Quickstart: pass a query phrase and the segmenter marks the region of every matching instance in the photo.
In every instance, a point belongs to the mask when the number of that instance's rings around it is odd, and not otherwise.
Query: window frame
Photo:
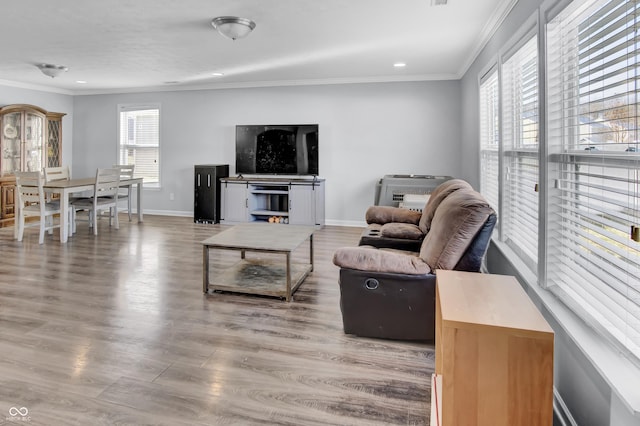
[[[545,29],[545,61],[557,65],[558,60],[549,59],[549,32],[557,28],[563,32],[568,28],[566,23],[559,24],[552,22],[560,13],[569,14],[575,29],[575,45],[570,45],[575,58],[571,69],[576,71],[565,81],[568,71],[565,65],[560,72],[550,66],[544,70],[548,88],[562,87],[544,99],[548,108],[545,118],[547,131],[545,137],[548,193],[546,197],[545,272],[543,286],[555,295],[633,363],[640,366],[640,333],[632,326],[639,321],[640,312],[632,308],[640,287],[627,280],[635,276],[631,264],[626,271],[626,296],[616,295],[616,283],[604,278],[608,274],[616,275],[616,249],[608,247],[610,231],[604,224],[599,231],[600,223],[606,224],[606,216],[615,214],[617,210],[607,207],[600,213],[589,213],[591,208],[600,209],[605,202],[603,197],[614,198],[616,183],[616,174],[637,174],[640,167],[640,155],[634,152],[584,151],[580,145],[583,130],[592,132],[593,118],[583,126],[584,105],[590,106],[588,115],[592,114],[591,103],[595,102],[590,96],[585,101],[582,89],[587,87],[589,96],[594,92],[590,83],[601,78],[590,69],[591,59],[587,58],[586,67],[581,61],[581,42],[578,36],[582,25],[606,7],[605,0],[574,3],[571,9],[564,9],[548,20],[549,25]],[[576,276],[582,276],[582,284],[561,278],[563,271],[557,266],[559,262],[574,264]],[[568,247],[550,242],[554,239],[570,239],[582,248],[582,253],[568,253]],[[639,249],[631,239],[627,238],[625,262],[633,263]],[[627,178],[636,182],[636,188],[624,200],[636,207],[634,217],[638,223],[638,199],[637,178]],[[630,54],[635,60],[634,70],[639,67],[637,58],[640,54],[637,42]],[[636,23],[633,27],[637,32],[639,11],[637,3],[633,6]],[[590,258],[602,263],[600,267],[584,263]],[[601,94],[606,99],[607,80],[603,80]],[[636,108],[634,132],[638,132],[638,112]],[[598,196],[599,185],[606,189],[606,195]],[[622,310],[615,305],[625,300],[627,307]],[[581,188],[594,188],[593,193],[586,194]],[[627,2],[622,0],[619,8],[628,8]],[[569,201],[566,192],[577,194]],[[552,222],[561,213],[564,220]],[[593,34],[601,33],[596,24]],[[627,88],[620,96],[633,92]],[[614,39],[608,33],[604,40]],[[614,262],[606,268],[604,264],[609,261]],[[566,55],[563,50],[560,57],[564,59]],[[583,245],[578,244],[578,240],[585,241]],[[607,120],[602,119],[603,129]],[[560,43],[564,50],[567,45]],[[626,319],[619,318],[626,314]]]
[[[540,195],[541,169],[540,153],[544,140],[544,120],[541,114],[543,110],[541,106],[544,102],[542,81],[540,44],[541,40],[537,14],[528,18],[521,27],[512,37],[499,54],[498,66],[500,73],[501,132],[500,149],[500,190],[501,200],[499,212],[502,217],[499,237],[501,241],[509,245],[511,249],[534,275],[539,275],[539,267],[541,255],[541,248],[544,244],[540,239],[541,206],[542,202]],[[537,143],[536,151],[513,147],[507,139],[507,123],[506,118],[508,102],[504,86],[508,78],[504,71],[505,65],[525,48],[535,38],[536,62],[536,93]],[[525,158],[535,157],[537,161],[537,168],[536,185],[526,190],[534,192],[537,199],[537,214],[535,230],[537,243],[533,253],[527,254],[509,232],[507,216],[507,196],[504,191],[508,178],[508,174],[504,169],[508,166],[509,160],[521,155]],[[524,197],[534,195],[527,192]],[[508,242],[513,239],[513,243]],[[533,254],[534,258],[529,255]]]
[[[162,144],[161,142],[162,138],[161,129],[162,111],[160,103],[128,103],[126,104],[117,104],[117,117],[116,115],[117,131],[116,154],[116,164],[121,164],[120,154],[122,149],[135,149],[135,147],[131,148],[127,148],[130,144],[122,144],[121,140],[120,140],[122,132],[121,125],[121,113],[126,112],[149,110],[157,110],[158,114],[158,132],[157,149],[158,153],[157,168],[158,181],[156,182],[144,181],[144,188],[162,188]],[[127,142],[129,142],[130,131],[127,128]],[[154,145],[146,145],[146,147]]]

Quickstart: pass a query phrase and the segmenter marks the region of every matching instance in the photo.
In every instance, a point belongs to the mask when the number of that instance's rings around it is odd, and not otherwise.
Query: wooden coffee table
[[[208,295],[211,290],[226,291],[280,297],[290,301],[293,294],[313,268],[313,233],[316,227],[282,224],[251,223],[234,226],[203,241],[203,292]],[[210,249],[240,251],[240,259],[237,263],[215,275],[210,283]],[[309,263],[292,263],[291,258],[292,252],[309,239]],[[246,252],[280,253],[285,255],[285,262],[270,259],[249,259],[245,257]]]

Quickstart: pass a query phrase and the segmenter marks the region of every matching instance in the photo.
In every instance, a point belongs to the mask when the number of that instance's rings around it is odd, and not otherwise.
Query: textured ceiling
[[[234,87],[266,85],[443,79],[460,78],[499,22],[517,0],[450,0],[446,6],[431,6],[431,0],[96,0],[19,0],[6,5],[0,15],[0,81],[9,84],[75,94],[209,87]],[[255,20],[257,27],[247,38],[233,41],[220,36],[210,24],[212,18],[225,15],[239,16]],[[54,79],[45,76],[35,67],[39,62],[68,66],[69,71]],[[407,63],[405,68],[393,68],[395,62]],[[214,71],[224,73],[222,77],[213,76]]]

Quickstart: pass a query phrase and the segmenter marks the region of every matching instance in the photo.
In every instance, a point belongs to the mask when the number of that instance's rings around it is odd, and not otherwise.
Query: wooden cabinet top
[[[437,270],[437,289],[439,297],[443,324],[453,325],[457,328],[480,329],[498,328],[508,330],[515,334],[544,339],[553,339],[553,331],[539,311],[514,277],[508,276],[457,271]]]

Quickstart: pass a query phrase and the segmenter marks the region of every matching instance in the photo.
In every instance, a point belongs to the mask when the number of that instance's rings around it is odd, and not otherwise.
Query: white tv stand
[[[234,224],[259,221],[268,222],[272,221],[276,224],[282,225],[287,224],[324,226],[325,218],[325,179],[301,177],[244,177],[240,176],[220,179],[221,185],[221,224]]]

